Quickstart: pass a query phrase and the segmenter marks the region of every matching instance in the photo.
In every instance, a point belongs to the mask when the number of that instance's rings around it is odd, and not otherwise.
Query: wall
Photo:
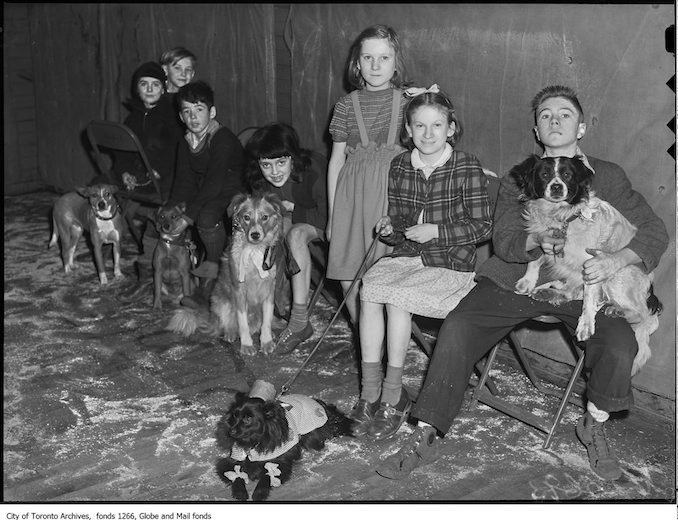
[[[516,4],[379,4],[353,4],[349,5],[307,4],[293,6],[291,19],[293,84],[298,85],[293,102],[294,125],[300,130],[302,140],[321,150],[328,145],[327,126],[334,101],[347,92],[343,76],[349,46],[362,29],[377,22],[393,26],[402,39],[410,79],[417,85],[439,84],[452,97],[466,131],[458,147],[477,155],[483,165],[501,175],[527,155],[541,151],[534,139],[530,100],[545,85],[562,83],[576,88],[586,112],[588,131],[581,145],[585,153],[617,162],[625,169],[632,183],[664,221],[672,240],[655,274],[655,290],[665,307],[658,331],[651,337],[652,359],[634,379],[635,388],[675,400],[675,288],[675,245],[676,199],[675,160],[666,152],[676,137],[667,124],[675,114],[675,95],[666,83],[675,72],[675,57],[665,50],[665,30],[674,19],[674,5]],[[531,343],[536,350],[557,353],[564,349],[558,333],[550,333]]]

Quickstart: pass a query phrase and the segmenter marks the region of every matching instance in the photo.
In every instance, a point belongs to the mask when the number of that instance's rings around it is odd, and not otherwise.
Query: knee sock
[[[305,304],[297,303],[293,302],[290,314],[290,318],[288,324],[288,328],[293,332],[297,332],[303,330],[308,322],[308,316],[307,307]]]
[[[609,413],[598,409],[591,401],[587,401],[587,410],[594,419],[598,422],[605,422],[609,417]]]
[[[365,400],[370,403],[373,403],[378,401],[381,392],[382,382],[382,373],[381,362],[361,362],[361,370],[362,374],[361,379],[362,388],[360,398]]]
[[[403,367],[394,367],[389,364],[387,366],[386,375],[384,379],[381,401],[395,406],[398,402],[400,398],[402,389],[402,383]]]

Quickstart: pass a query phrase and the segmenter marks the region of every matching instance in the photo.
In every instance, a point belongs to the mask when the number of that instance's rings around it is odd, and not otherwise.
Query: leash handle
[[[308,363],[319,347],[345,305],[348,298],[355,286],[362,277],[362,272],[373,252],[379,240],[381,228],[380,228],[372,242],[344,298],[338,307],[332,319],[328,325],[312,350],[299,368],[292,376],[282,387],[276,398],[278,398],[286,393]]]

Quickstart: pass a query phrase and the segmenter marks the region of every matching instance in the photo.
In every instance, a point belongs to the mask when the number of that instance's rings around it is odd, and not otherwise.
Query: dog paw
[[[272,354],[275,348],[275,342],[272,340],[268,341],[266,341],[261,343],[261,350],[263,354],[268,355]]]
[[[99,275],[100,283],[101,285],[105,285],[109,282],[105,273],[103,273]]]
[[[615,306],[611,305],[610,306],[606,306],[604,310],[604,314],[607,316],[617,318],[622,318],[626,315],[625,314],[621,309]]]
[[[120,279],[124,278],[124,274],[120,271],[118,271],[114,273],[114,275],[116,279]]]
[[[239,478],[234,481],[232,485],[232,496],[235,500],[242,501],[247,501],[249,498],[247,490],[245,484],[244,480]]]
[[[155,310],[161,311],[162,309],[162,305],[161,301],[156,301],[158,302],[154,302],[153,307],[154,311]]]
[[[576,336],[578,341],[584,341],[590,338],[594,334],[595,330],[595,319],[589,319],[582,316],[579,321],[577,327],[576,332]]]
[[[251,344],[249,345],[241,343],[240,352],[240,354],[244,355],[251,356],[255,355],[257,353],[257,349]]]
[[[516,282],[515,287],[515,292],[518,294],[526,295],[530,294],[533,289],[534,289],[535,285],[532,281],[525,278],[522,278]]]

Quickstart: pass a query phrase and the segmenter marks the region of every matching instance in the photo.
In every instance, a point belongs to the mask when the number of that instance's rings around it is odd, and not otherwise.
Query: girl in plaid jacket
[[[376,226],[382,240],[393,247],[393,251],[371,267],[364,277],[360,294],[361,396],[351,414],[358,424],[357,432],[381,439],[393,436],[405,420],[411,406],[411,399],[402,385],[403,367],[410,339],[412,314],[443,319],[472,288],[476,258],[476,244],[490,237],[492,225],[486,179],[478,159],[472,155],[453,148],[462,134],[462,128],[450,99],[435,86],[412,98],[405,111],[408,150],[394,158],[390,167],[388,187],[388,216],[381,217]],[[386,335],[388,361],[385,378],[382,374],[382,346]],[[387,309],[384,323],[384,305]]]

